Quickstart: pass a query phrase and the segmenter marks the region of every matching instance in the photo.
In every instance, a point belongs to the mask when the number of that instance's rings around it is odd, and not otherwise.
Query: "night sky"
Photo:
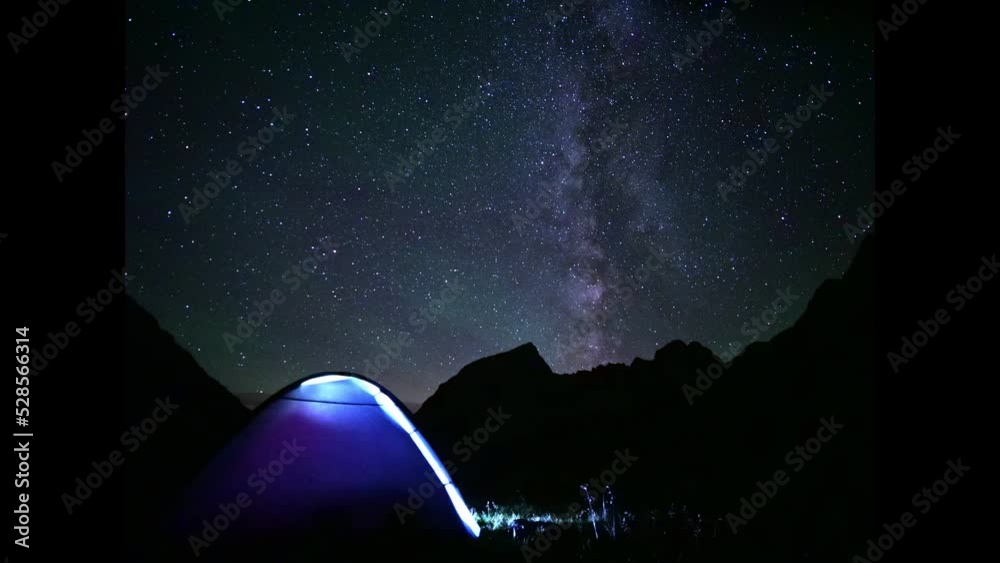
[[[842,229],[873,191],[872,31],[838,10],[804,12],[800,2],[579,0],[564,3],[565,17],[555,1],[408,2],[362,49],[343,48],[388,2],[267,2],[245,0],[219,18],[211,1],[130,4],[128,86],[140,83],[149,64],[171,74],[128,114],[127,270],[132,294],[214,376],[234,392],[271,391],[304,376],[324,370],[348,370],[372,376],[406,401],[420,402],[466,363],[532,341],[555,371],[568,372],[647,356],[671,340],[699,341],[720,353],[730,342],[750,343],[746,326],[786,289],[801,297],[757,338],[765,341],[796,319],[821,281],[842,274],[856,250]],[[692,38],[728,6],[731,20],[694,61],[677,64]],[[774,151],[744,183],[721,196],[718,184],[772,138]],[[224,338],[277,289],[283,302],[241,343]],[[197,203],[195,196],[231,160],[241,170],[214,197]],[[834,93],[794,129],[784,115],[806,103],[814,88]],[[399,160],[415,154],[409,175]]]

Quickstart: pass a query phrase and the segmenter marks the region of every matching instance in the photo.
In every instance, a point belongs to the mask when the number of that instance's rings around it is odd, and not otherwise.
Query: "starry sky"
[[[753,340],[746,329],[785,289],[801,297],[755,336],[764,341],[795,321],[822,280],[842,275],[856,249],[842,229],[873,191],[873,113],[872,36],[866,16],[840,6],[804,8],[801,2],[617,0],[451,1],[402,2],[385,26],[368,23],[391,2],[246,1],[219,15],[210,1],[132,3],[128,16],[128,85],[139,84],[151,64],[171,74],[127,115],[127,269],[132,294],[210,373],[234,392],[271,392],[299,378],[324,370],[348,370],[373,377],[408,402],[420,402],[468,362],[532,341],[554,370],[565,373],[651,355],[670,340],[698,341],[718,352]],[[718,186],[771,137],[778,148],[723,199]],[[248,337],[237,340],[240,322],[278,290],[283,298]],[[834,93],[794,129],[785,115],[807,102],[813,87]],[[694,58],[683,54],[724,8],[729,22]],[[209,200],[195,195],[232,161],[240,170]],[[364,26],[378,33],[354,41]]]

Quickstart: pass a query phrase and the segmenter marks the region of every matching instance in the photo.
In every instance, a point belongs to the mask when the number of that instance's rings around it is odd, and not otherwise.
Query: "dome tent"
[[[446,469],[408,417],[406,407],[378,384],[356,374],[328,373],[308,377],[281,390],[257,408],[250,422],[200,472],[182,500],[169,534],[174,538],[170,551],[200,560],[252,555],[253,559],[279,555],[287,561],[290,550],[328,558],[335,547],[338,554],[383,552],[392,549],[410,554],[427,546],[466,544],[479,535],[479,528]]]

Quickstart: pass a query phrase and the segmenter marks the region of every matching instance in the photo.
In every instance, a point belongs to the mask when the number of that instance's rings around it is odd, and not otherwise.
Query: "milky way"
[[[580,0],[559,5],[545,2],[408,2],[360,48],[345,49],[372,19],[371,10],[390,3],[241,3],[221,20],[207,2],[129,8],[129,77],[139,80],[146,65],[159,63],[173,74],[128,116],[128,269],[134,294],[211,374],[235,392],[273,389],[323,369],[355,371],[379,379],[406,400],[420,401],[467,362],[532,341],[556,371],[568,372],[649,355],[671,340],[699,341],[720,352],[733,342],[750,343],[746,327],[784,288],[804,296],[757,337],[765,340],[795,320],[820,282],[843,272],[855,249],[841,228],[871,193],[873,120],[870,31],[853,25],[842,12],[792,7],[794,3]],[[722,198],[719,188],[770,137],[778,148]],[[226,340],[277,288],[285,298],[244,338]],[[196,195],[232,159],[242,170],[202,206]],[[833,94],[794,129],[783,120],[809,101],[815,87]],[[333,243],[330,259],[303,263]],[[243,143],[271,125],[276,132],[249,145]],[[295,119],[284,125],[272,111],[284,107]]]

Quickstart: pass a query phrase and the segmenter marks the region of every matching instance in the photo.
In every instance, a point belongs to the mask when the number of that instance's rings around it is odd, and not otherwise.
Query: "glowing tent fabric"
[[[446,470],[418,430],[413,426],[401,404],[378,385],[358,376],[334,374],[311,377],[290,386],[259,407],[253,419],[202,471],[181,503],[174,532],[185,537],[195,555],[215,550],[215,545],[252,541],[263,537],[292,536],[306,529],[332,535],[388,537],[397,533],[469,538],[478,537],[480,529]],[[421,501],[417,510],[409,511],[415,491]]]

